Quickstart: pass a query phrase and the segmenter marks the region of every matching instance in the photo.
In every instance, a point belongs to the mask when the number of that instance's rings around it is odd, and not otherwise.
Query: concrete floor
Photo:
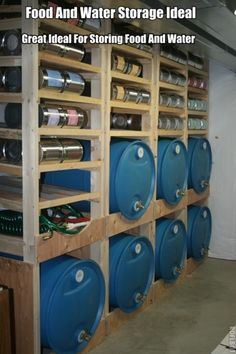
[[[185,354],[210,354],[218,345],[228,332],[230,327],[236,325],[236,262],[211,259],[208,259],[205,264],[200,267],[182,284],[178,287],[167,297],[158,304],[154,304],[145,311],[119,329],[110,336],[99,346],[89,353],[94,354]]]

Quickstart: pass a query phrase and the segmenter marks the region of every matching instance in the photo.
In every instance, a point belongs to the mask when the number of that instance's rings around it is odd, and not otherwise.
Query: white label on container
[[[59,111],[56,109],[48,109],[48,113],[49,113],[48,117],[48,121],[47,125],[50,126],[57,126],[59,124],[60,118]]]
[[[140,254],[140,253],[142,249],[142,247],[140,243],[137,243],[135,246],[135,252],[137,255]]]
[[[203,215],[204,219],[208,218],[207,217],[207,212],[208,211],[204,210]]]
[[[143,158],[144,154],[144,149],[141,147],[139,147],[137,153],[137,154],[140,159]]]
[[[178,233],[179,229],[178,225],[175,225],[173,229],[173,233],[176,234]]]
[[[207,143],[205,141],[203,144],[203,149],[206,150],[207,148]]]
[[[76,110],[69,109],[68,111],[67,109],[68,117],[68,121],[67,125],[72,126],[77,126],[78,124],[78,115]]]
[[[84,277],[84,271],[83,270],[79,270],[76,272],[76,276],[75,277],[77,282],[80,283],[83,281]]]
[[[180,145],[177,144],[175,148],[175,151],[177,155],[180,154],[181,148],[180,149]]]

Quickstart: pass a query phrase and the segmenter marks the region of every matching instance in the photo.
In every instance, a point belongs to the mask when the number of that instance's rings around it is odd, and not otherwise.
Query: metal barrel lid
[[[162,219],[156,223],[156,237],[155,260],[155,279],[162,279],[167,282],[173,282],[178,278],[181,273],[184,266],[184,261],[186,257],[186,242],[187,238],[186,229],[184,223],[180,220]]]
[[[144,214],[150,203],[154,192],[155,182],[155,168],[154,157],[151,150],[147,144],[141,141],[113,140],[111,144],[110,157],[110,212],[121,212],[127,219],[134,220],[139,218]]]
[[[187,243],[187,249],[188,257],[192,257],[197,260],[202,260],[207,253],[209,246],[211,236],[212,226],[212,219],[210,210],[208,207],[204,207],[190,206],[188,209],[188,220]]]
[[[159,199],[165,199],[167,203],[172,205],[176,205],[182,198],[185,192],[187,179],[187,152],[186,148],[184,144],[181,140],[177,139],[161,139],[158,144],[158,156],[157,179],[157,194]]]
[[[189,188],[192,188],[198,193],[204,192],[208,186],[210,178],[212,165],[212,153],[209,141],[205,138],[192,137],[188,139],[188,166],[189,170],[188,177],[188,184]]]
[[[134,311],[138,308],[142,306],[151,285],[154,273],[154,255],[152,246],[150,242],[146,237],[140,236],[132,236],[124,233],[110,238],[109,269],[110,269],[109,282],[109,286],[110,304],[111,308],[119,308],[124,312],[129,313]]]
[[[82,260],[67,256],[61,256],[41,264],[41,293],[40,297],[41,305],[41,336],[42,346],[48,347],[57,353],[70,354],[75,354],[81,351],[94,333],[100,321],[103,310],[105,298],[105,287],[103,275],[99,267],[94,261],[88,260]]]

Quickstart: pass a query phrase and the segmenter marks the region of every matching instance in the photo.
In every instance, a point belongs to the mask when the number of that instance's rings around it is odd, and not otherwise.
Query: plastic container
[[[133,236],[126,234],[121,234],[110,238],[109,267],[109,284],[110,306],[112,309],[117,307],[124,312],[129,313],[134,311],[143,305],[151,285],[154,274],[154,256],[152,246],[150,242],[146,237],[138,236]]]
[[[61,256],[48,261],[41,264],[40,286],[41,290],[40,298],[41,332],[41,342],[43,347],[50,348],[57,353],[70,354],[75,354],[83,350],[93,335],[100,322],[104,306],[105,296],[105,287],[103,275],[99,267],[94,261],[88,260],[83,260],[67,256]]]

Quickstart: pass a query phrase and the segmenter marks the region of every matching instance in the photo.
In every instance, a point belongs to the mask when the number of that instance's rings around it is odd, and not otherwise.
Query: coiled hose
[[[39,218],[40,224],[40,234],[55,231],[65,234],[72,235],[79,233],[88,223],[89,219],[84,217],[80,212],[76,211],[69,205],[63,205],[65,206],[47,209],[46,209]],[[0,233],[2,234],[14,236],[23,236],[23,214],[19,212],[10,210],[2,210],[0,213]],[[72,223],[76,227],[69,227]]]

